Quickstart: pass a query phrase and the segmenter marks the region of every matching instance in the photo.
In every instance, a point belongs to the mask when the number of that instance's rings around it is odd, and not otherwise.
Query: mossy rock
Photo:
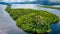
[[[41,33],[50,32],[51,31],[50,26],[51,24],[56,23],[59,21],[59,17],[56,15],[52,13],[46,11],[40,10],[28,9],[20,9],[22,8],[18,9],[14,9],[7,7],[6,10],[10,15],[17,23],[16,24],[18,27],[22,29],[26,32],[33,33],[37,33],[37,34]]]

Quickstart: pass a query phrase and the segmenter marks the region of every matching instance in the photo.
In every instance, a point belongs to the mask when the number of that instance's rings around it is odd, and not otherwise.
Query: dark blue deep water
[[[35,4],[46,5],[60,5],[60,2],[49,2],[49,0],[36,0],[38,1],[26,2],[0,2],[0,4],[6,4],[4,5],[11,4]]]

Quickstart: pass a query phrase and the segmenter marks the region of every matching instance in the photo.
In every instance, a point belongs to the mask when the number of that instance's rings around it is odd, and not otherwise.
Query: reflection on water
[[[16,22],[12,20],[12,19],[9,15],[4,9],[6,8],[6,5],[0,5],[0,34],[28,34],[20,29],[18,29],[17,25],[16,27]],[[13,10],[14,7],[14,9],[19,8],[30,8],[38,10],[43,10],[48,11],[57,15],[57,17],[58,15],[60,19],[60,10],[51,9],[47,8],[39,8],[37,4],[14,4],[11,6]],[[54,30],[50,33],[48,34],[60,34],[60,22],[56,24],[52,24],[51,27],[51,29]]]
[[[12,6],[10,7],[15,8],[28,8],[26,7],[31,8],[37,8],[37,5],[35,4],[12,4]]]
[[[6,6],[4,5],[0,5],[0,34],[25,34],[25,32],[24,32],[20,29],[18,29],[17,25],[16,27],[16,22],[12,20],[12,19],[6,11],[4,10]],[[26,32],[26,34],[27,34],[27,33]]]

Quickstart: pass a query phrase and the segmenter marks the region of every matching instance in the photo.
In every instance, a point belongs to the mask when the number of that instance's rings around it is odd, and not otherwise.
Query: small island
[[[50,29],[50,25],[53,24],[58,23],[59,19],[59,17],[55,14],[42,10],[29,9],[19,8],[20,9],[16,8],[18,9],[13,9],[9,6],[7,6],[5,10],[9,13],[12,18],[12,19],[16,21],[16,26],[17,24],[18,28],[20,28],[24,31],[32,34],[36,33],[37,34],[45,34],[47,32],[51,32],[53,30]]]
[[[39,6],[43,8],[48,8],[60,10],[60,7],[56,7],[48,6]]]

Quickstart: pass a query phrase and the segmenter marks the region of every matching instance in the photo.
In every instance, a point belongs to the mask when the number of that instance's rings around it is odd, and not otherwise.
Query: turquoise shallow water
[[[25,32],[21,29],[20,29],[16,26],[16,22],[14,21],[13,20],[5,10],[6,6],[7,5],[4,5],[0,4],[0,33],[3,34],[29,34]],[[38,7],[38,5],[38,4],[12,4],[11,8],[12,6],[12,9],[21,8],[30,8],[38,10],[43,10],[56,14],[58,16],[59,16],[60,19],[60,10],[53,9],[45,8]],[[48,33],[51,34],[60,34],[60,21],[56,24],[52,24],[51,26],[52,32]],[[41,5],[39,5],[39,6],[43,6]]]

